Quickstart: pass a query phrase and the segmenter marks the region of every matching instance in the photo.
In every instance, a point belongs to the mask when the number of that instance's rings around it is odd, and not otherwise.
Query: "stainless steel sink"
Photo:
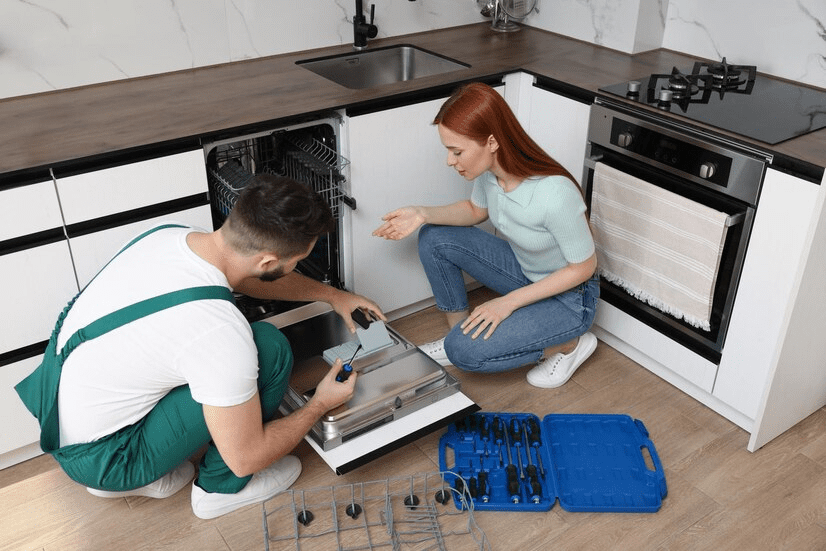
[[[304,60],[296,62],[300,66],[345,87],[353,89],[362,89],[460,70],[470,66],[411,45],[396,45],[388,47],[341,55]]]

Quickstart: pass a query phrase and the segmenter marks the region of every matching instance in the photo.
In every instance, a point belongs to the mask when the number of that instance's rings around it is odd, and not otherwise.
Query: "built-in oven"
[[[761,189],[763,177],[770,158],[762,152],[647,111],[598,98],[591,111],[583,184],[595,238],[601,279],[601,299],[713,363],[719,365]]]

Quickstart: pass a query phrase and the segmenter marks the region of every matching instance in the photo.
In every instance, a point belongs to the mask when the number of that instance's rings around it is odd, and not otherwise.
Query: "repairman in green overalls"
[[[225,224],[212,233],[172,223],[152,228],[125,246],[64,310],[50,339],[42,365],[15,389],[41,425],[41,448],[54,456],[68,476],[101,498],[137,495],[161,498],[175,494],[192,480],[196,471],[189,459],[207,446],[191,489],[192,512],[202,519],[214,518],[250,504],[259,503],[290,487],[302,471],[299,459],[288,454],[325,413],[351,398],[358,377],[335,381],[342,362],[333,365],[308,403],[288,416],[276,418],[276,411],[286,390],[293,360],[290,345],[280,331],[266,321],[249,324],[233,302],[232,290],[257,298],[328,302],[354,333],[351,313],[359,307],[378,319],[387,320],[377,305],[369,299],[334,288],[294,272],[295,264],[309,254],[319,236],[327,232],[334,222],[328,205],[308,187],[288,178],[260,174],[241,193]]]

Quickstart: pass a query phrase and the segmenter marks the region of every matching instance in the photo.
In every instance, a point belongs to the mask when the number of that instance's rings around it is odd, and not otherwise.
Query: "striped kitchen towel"
[[[595,238],[600,275],[623,288],[632,295],[656,308],[703,330],[710,331],[710,318],[713,295],[727,228],[728,215],[651,184],[598,162],[594,170],[591,212],[591,223]]]

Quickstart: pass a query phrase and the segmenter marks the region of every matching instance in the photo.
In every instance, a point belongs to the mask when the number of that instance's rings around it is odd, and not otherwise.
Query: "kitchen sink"
[[[348,54],[297,61],[298,65],[342,86],[353,89],[363,89],[455,71],[469,67],[468,65],[411,45],[395,45],[387,47]]]

